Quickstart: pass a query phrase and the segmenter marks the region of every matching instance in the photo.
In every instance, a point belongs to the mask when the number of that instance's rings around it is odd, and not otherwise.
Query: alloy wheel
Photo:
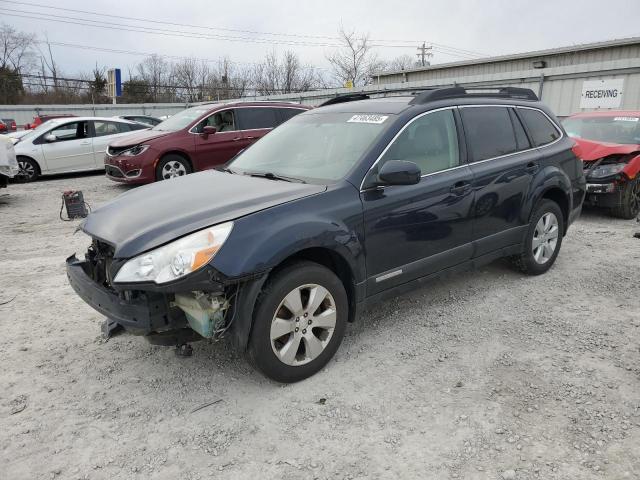
[[[532,249],[534,260],[539,264],[545,264],[553,257],[558,241],[559,229],[558,220],[555,214],[551,212],[547,212],[538,221],[535,228],[532,244]]]
[[[19,160],[18,163],[19,170],[17,176],[26,180],[28,180],[34,177],[36,173],[35,168],[31,163],[23,160]]]
[[[186,166],[185,168],[184,164],[178,161],[168,161],[162,168],[162,178],[166,180],[167,179],[176,178],[187,174]]]
[[[336,326],[337,311],[334,298],[328,290],[320,285],[314,284],[307,284],[295,288],[285,296],[276,310],[272,320],[270,331],[270,338],[273,351],[280,361],[287,365],[298,366],[311,362],[321,354],[329,343]]]

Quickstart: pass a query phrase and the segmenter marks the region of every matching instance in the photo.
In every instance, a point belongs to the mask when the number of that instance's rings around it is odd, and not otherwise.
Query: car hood
[[[581,159],[587,161],[593,161],[610,155],[619,154],[624,155],[636,152],[640,152],[640,145],[634,144],[622,144],[599,142],[578,138],[573,138],[578,147],[578,154]]]
[[[116,148],[133,146],[175,133],[172,131],[161,131],[149,129],[147,130],[141,130],[119,138],[114,139],[109,145]]]
[[[203,228],[238,218],[270,207],[325,191],[327,186],[280,181],[210,170],[136,188],[125,193],[91,213],[80,226],[84,232],[113,246],[116,258],[129,258]]]

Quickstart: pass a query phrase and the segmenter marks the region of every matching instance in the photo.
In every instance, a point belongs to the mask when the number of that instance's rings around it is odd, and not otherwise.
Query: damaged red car
[[[587,192],[585,204],[608,209],[616,217],[633,220],[640,212],[640,111],[601,111],[574,114],[563,121],[563,125],[567,132],[577,143],[576,152],[583,162],[585,176],[587,180]]]

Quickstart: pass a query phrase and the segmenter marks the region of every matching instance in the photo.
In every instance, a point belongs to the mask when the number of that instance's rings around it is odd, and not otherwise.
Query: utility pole
[[[421,66],[426,66],[430,65],[430,62],[426,60],[434,55],[431,53],[432,47],[433,46],[426,46],[426,42],[423,42],[422,46],[419,46],[417,49],[419,53],[417,55],[420,60]]]

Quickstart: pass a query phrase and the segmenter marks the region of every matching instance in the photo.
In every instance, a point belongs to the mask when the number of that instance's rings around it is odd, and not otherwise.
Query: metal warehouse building
[[[442,86],[456,84],[467,87],[500,86],[513,86],[531,88],[558,116],[566,116],[577,111],[600,109],[625,109],[640,110],[640,37],[629,38],[568,47],[429,66],[396,72],[385,72],[374,77],[375,88],[396,88],[426,86]]]

